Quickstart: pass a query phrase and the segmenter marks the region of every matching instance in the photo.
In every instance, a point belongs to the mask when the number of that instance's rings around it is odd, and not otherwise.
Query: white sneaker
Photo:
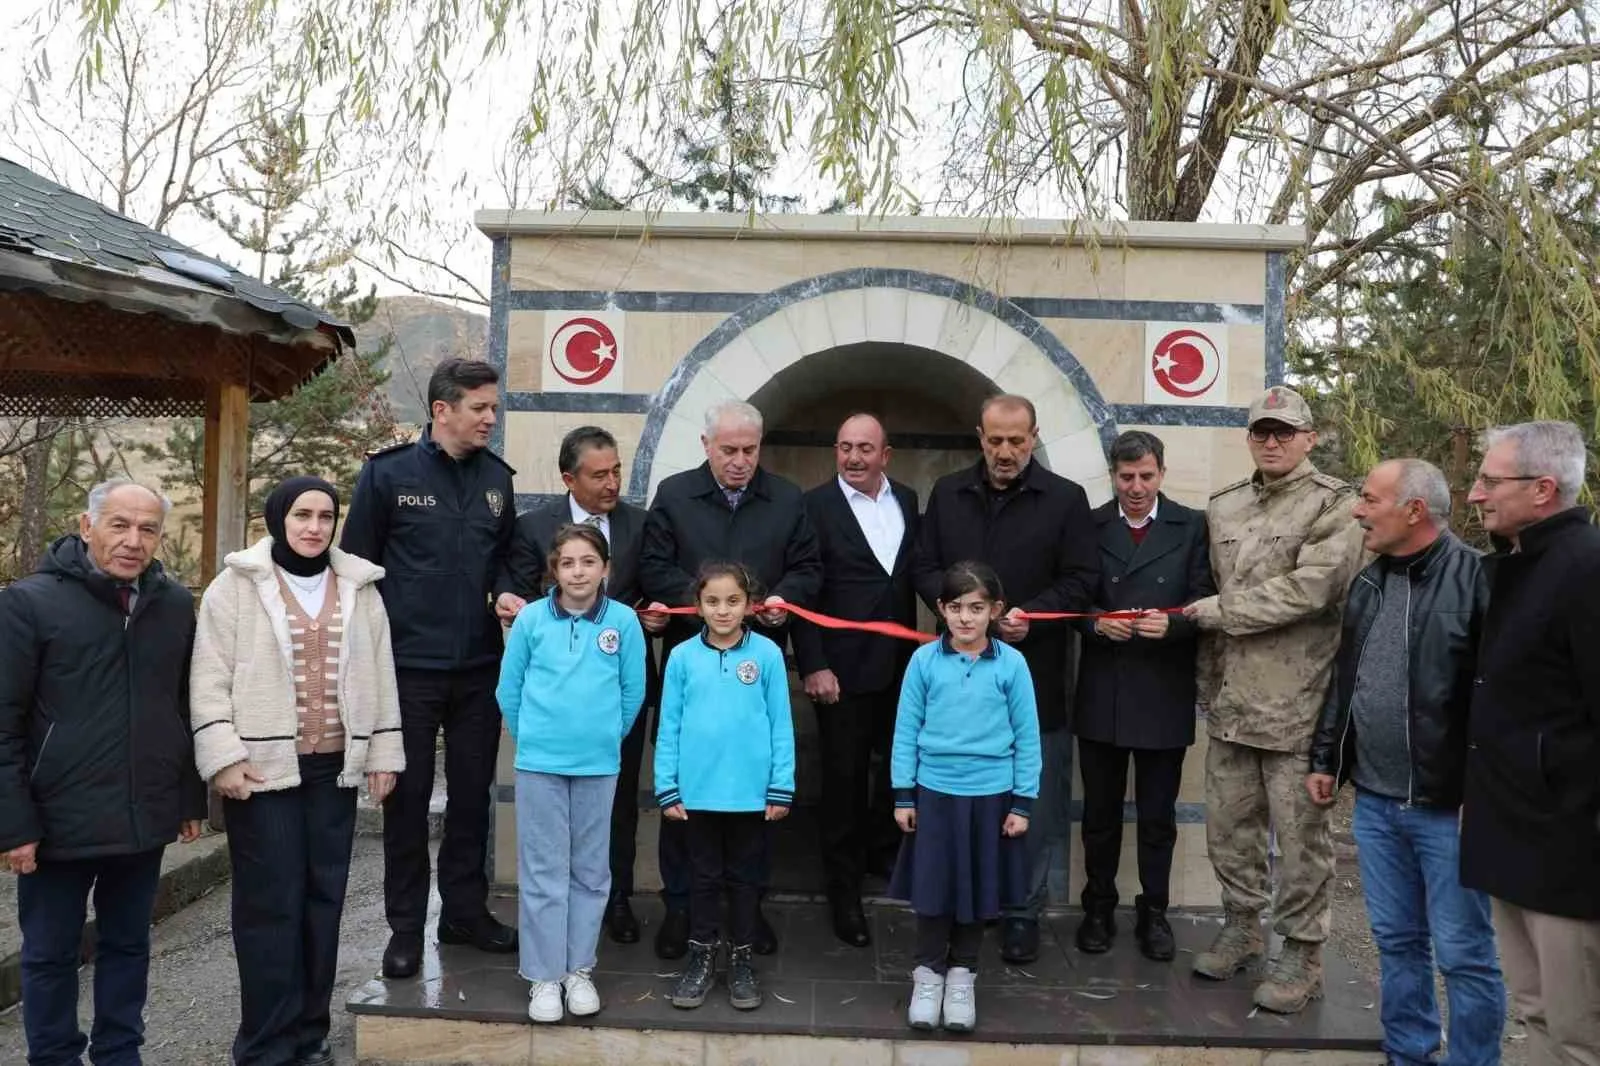
[[[564,1015],[560,982],[553,981],[533,981],[530,988],[528,1014],[531,1021],[538,1023],[553,1023],[561,1021]]]
[[[908,1011],[908,1022],[913,1029],[931,1030],[939,1026],[942,998],[945,988],[946,977],[924,966],[917,966],[913,973],[914,984]]]
[[[952,967],[946,974],[943,1001],[943,1027],[951,1031],[968,1032],[975,1028],[976,1018],[975,987],[975,973],[963,967]]]
[[[575,1016],[590,1016],[598,1013],[601,1008],[601,1003],[596,989],[592,981],[591,970],[585,967],[565,976],[561,982],[566,998],[566,1010]]]

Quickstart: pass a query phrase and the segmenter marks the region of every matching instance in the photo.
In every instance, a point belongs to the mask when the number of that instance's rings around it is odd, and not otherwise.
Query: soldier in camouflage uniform
[[[1259,1007],[1293,1013],[1322,992],[1321,945],[1329,933],[1333,855],[1327,810],[1312,803],[1304,786],[1310,744],[1339,643],[1342,603],[1362,560],[1362,531],[1351,515],[1356,496],[1349,484],[1317,471],[1307,457],[1317,438],[1307,403],[1292,389],[1276,385],[1250,405],[1248,444],[1258,472],[1213,494],[1208,509],[1212,566],[1220,594],[1196,601],[1184,611],[1207,634],[1201,654],[1199,699],[1209,709],[1206,771],[1208,851],[1222,888],[1226,921],[1212,948],[1196,957],[1195,972],[1219,980],[1230,978],[1265,953],[1259,915],[1269,902],[1268,831],[1275,828],[1280,849],[1273,926],[1285,939],[1283,951],[1254,995]]]

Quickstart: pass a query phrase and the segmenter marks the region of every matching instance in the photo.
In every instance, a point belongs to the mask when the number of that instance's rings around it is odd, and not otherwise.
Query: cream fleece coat
[[[224,569],[204,592],[199,614],[190,679],[190,709],[196,761],[200,775],[208,780],[227,767],[248,759],[267,780],[254,788],[259,791],[286,789],[300,785],[295,739],[298,729],[289,620],[271,558],[272,538],[264,537],[249,549],[227,555]],[[368,772],[402,772],[405,767],[398,696],[387,615],[376,584],[384,575],[383,568],[333,547],[330,559],[343,626],[339,657],[337,693],[339,714],[346,735],[345,764],[337,782],[343,787],[358,787]]]

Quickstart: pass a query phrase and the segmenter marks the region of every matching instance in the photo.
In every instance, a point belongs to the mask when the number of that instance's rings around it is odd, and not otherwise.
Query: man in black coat
[[[524,601],[545,595],[550,583],[549,558],[555,535],[566,524],[591,524],[603,532],[611,552],[605,595],[630,607],[642,607],[638,569],[646,512],[620,499],[622,468],[615,436],[599,426],[582,426],[567,433],[560,446],[557,463],[568,493],[518,517],[509,558],[512,593]],[[611,815],[610,859],[611,887],[605,922],[608,933],[617,943],[635,943],[641,933],[630,903],[639,815],[638,786],[646,735],[647,714],[641,713],[621,746],[621,764]],[[653,646],[646,646],[647,708],[658,704],[660,685]],[[640,623],[652,635],[665,628],[666,616],[643,616]]]
[[[1022,612],[1086,611],[1092,603],[1099,567],[1096,531],[1083,488],[1031,461],[1039,433],[1033,403],[1021,396],[997,395],[983,402],[978,433],[983,458],[974,467],[942,477],[933,487],[919,531],[914,564],[914,580],[920,597],[933,609],[947,567],[971,559],[991,565],[1001,579],[1008,609],[998,626],[999,637],[1015,646],[1028,662],[1037,697],[1043,759],[1040,792],[1026,839],[1031,893],[1026,904],[1007,913],[1002,948],[1005,962],[1026,962],[1038,957],[1038,920],[1049,894],[1049,874],[1058,848],[1065,848],[1071,759],[1067,699],[1075,649],[1071,628],[1060,622],[1033,624],[1017,615]]]
[[[1540,1062],[1600,1063],[1600,735],[1600,532],[1576,501],[1584,483],[1587,450],[1580,428],[1569,423],[1535,422],[1493,429],[1470,496],[1499,551],[1487,559],[1490,592],[1470,711],[1461,843],[1461,883],[1490,894],[1507,987],[1526,1021],[1531,1053]]]
[[[136,1062],[143,1039],[152,916],[164,847],[175,838],[189,843],[199,836],[207,800],[194,763],[189,723],[188,678],[195,623],[192,596],[154,561],[169,503],[148,488],[121,480],[93,487],[78,533],[55,540],[35,574],[0,592],[0,849],[7,871],[19,875],[17,902],[22,938],[23,1017],[31,1062],[79,1062],[88,1043],[78,1025],[80,947],[90,891],[96,910],[95,1016],[90,1057],[96,1062]]]
[[[1172,855],[1177,836],[1176,807],[1185,752],[1195,738],[1197,626],[1181,615],[1161,612],[1214,594],[1205,516],[1160,494],[1165,471],[1163,441],[1148,432],[1130,431],[1119,435],[1110,452],[1114,499],[1093,511],[1099,535],[1100,577],[1095,603],[1097,612],[1149,611],[1139,619],[1096,619],[1079,626],[1086,633],[1072,718],[1084,791],[1082,828],[1086,881],[1082,894],[1084,917],[1075,936],[1079,949],[1090,954],[1107,952],[1115,932],[1116,885],[1129,759],[1134,763],[1141,895],[1137,897],[1135,934],[1143,955],[1162,962],[1175,957],[1175,942],[1166,916]]]
[[[825,629],[796,619],[792,634],[798,668],[816,713],[821,745],[822,791],[820,829],[834,931],[847,945],[867,946],[872,939],[861,904],[861,886],[873,847],[898,837],[887,770],[901,679],[914,643],[855,631]],[[882,423],[869,413],[849,416],[839,428],[835,448],[837,476],[805,493],[805,505],[820,546],[824,582],[813,608],[831,616],[855,620],[888,620],[914,627],[917,614],[910,567],[918,520],[917,493],[885,475],[892,452]],[[873,749],[884,761],[874,788],[868,786]]]
[[[692,605],[692,587],[701,564],[712,561],[734,561],[744,565],[769,595],[755,619],[780,646],[786,637],[783,603],[814,604],[823,573],[816,540],[799,487],[759,466],[763,422],[760,411],[746,402],[729,401],[715,405],[707,413],[702,441],[708,461],[697,468],[668,477],[658,487],[647,518],[638,576],[643,594],[655,607]],[[660,834],[660,867],[667,912],[654,946],[658,956],[670,960],[687,953],[690,880],[686,822],[663,819]],[[665,652],[699,633],[701,623],[694,617],[674,617],[664,636]],[[776,951],[776,937],[763,915],[752,947],[759,955]]]
[[[437,738],[443,728],[448,797],[437,865],[440,896],[439,941],[502,954],[517,950],[516,931],[488,913],[487,853],[491,799],[502,722],[494,694],[504,639],[491,598],[503,619],[513,617],[521,601],[510,592],[507,556],[516,519],[512,470],[488,446],[498,411],[498,372],[487,363],[453,358],[438,365],[429,380],[430,423],[419,440],[372,455],[361,471],[341,537],[341,549],[384,567],[387,576],[378,585],[390,620],[407,768],[384,805],[385,907],[391,934],[381,968],[387,978],[414,977],[420,965],[429,894],[429,808],[433,791]]]

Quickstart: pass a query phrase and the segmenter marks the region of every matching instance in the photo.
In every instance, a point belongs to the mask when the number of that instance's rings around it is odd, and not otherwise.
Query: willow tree
[[[665,164],[686,121],[704,109],[720,78],[705,76],[698,41],[726,40],[727,74],[761,83],[773,145],[811,161],[819,181],[867,211],[989,215],[1046,214],[1098,219],[1283,222],[1305,225],[1308,243],[1290,264],[1291,318],[1308,337],[1363,312],[1364,286],[1393,277],[1394,257],[1411,244],[1470,239],[1501,254],[1502,299],[1551,301],[1538,314],[1568,321],[1582,338],[1599,333],[1591,291],[1570,276],[1579,255],[1540,190],[1548,175],[1586,171],[1595,161],[1600,103],[1594,84],[1593,0],[825,0],[285,0],[239,0],[296,22],[300,44],[291,67],[329,101],[339,121],[389,126],[394,144],[421,144],[449,118],[455,88],[485,56],[499,90],[527,101],[518,140],[533,159],[546,204],[609,173],[629,155]],[[1519,361],[1538,414],[1568,410],[1556,381],[1570,369],[1558,330],[1528,331]],[[1467,396],[1459,380],[1431,377],[1401,356],[1388,371],[1418,377],[1417,391],[1437,390],[1474,420],[1499,417],[1499,386]],[[84,22],[83,78],[97,76],[97,53],[120,0],[54,0]],[[1372,442],[1376,430],[1356,419],[1346,428]],[[1360,368],[1334,366],[1334,385]]]

